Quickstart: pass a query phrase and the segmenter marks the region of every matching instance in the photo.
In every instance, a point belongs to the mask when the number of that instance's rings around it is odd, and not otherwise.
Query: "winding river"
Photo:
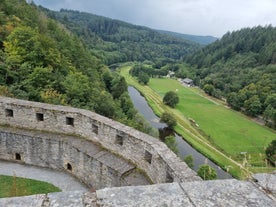
[[[217,175],[218,179],[224,179],[233,178],[228,173],[223,170],[218,166],[200,153],[190,146],[182,137],[175,134],[177,145],[179,152],[180,157],[184,157],[188,155],[192,155],[193,156],[194,164],[194,170],[196,171],[200,165],[207,163],[211,166],[217,171]],[[154,128],[158,129],[166,127],[166,124],[162,123],[159,122],[159,117],[157,117],[149,106],[144,97],[133,87],[129,86],[128,89],[129,94],[136,109],[146,120],[150,122],[150,123]]]

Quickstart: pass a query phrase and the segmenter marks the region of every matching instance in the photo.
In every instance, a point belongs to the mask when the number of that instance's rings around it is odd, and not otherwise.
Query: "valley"
[[[134,78],[129,75],[130,66],[120,68],[120,72],[125,78],[129,85],[133,86],[143,94],[154,111],[159,117],[165,110],[174,115],[178,123],[175,129],[176,132],[181,135],[196,149],[218,164],[224,169],[228,171],[235,177],[244,178],[248,176],[252,173],[274,170],[267,167],[264,161],[265,156],[264,151],[265,146],[269,144],[273,139],[275,135],[275,131],[257,124],[243,115],[225,107],[223,104],[216,104],[201,95],[198,88],[191,88],[185,87],[175,80],[163,78],[156,78],[150,79],[148,86],[144,86],[138,83]],[[179,94],[180,102],[175,109],[172,109],[162,103],[162,97],[169,90],[175,91]],[[189,121],[189,119],[195,120],[199,127]]]

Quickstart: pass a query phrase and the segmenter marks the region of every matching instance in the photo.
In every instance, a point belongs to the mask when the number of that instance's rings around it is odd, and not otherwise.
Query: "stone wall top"
[[[113,188],[107,188],[99,190],[93,193],[87,193],[79,191],[73,192],[51,193],[47,195],[38,195],[25,197],[0,199],[0,206],[19,206],[23,207],[36,206],[46,207],[51,206],[57,206],[102,207],[157,207],[161,206],[180,207],[186,206],[189,207],[198,207],[225,206],[234,207],[238,206],[255,207],[269,207],[276,206],[275,194],[271,194],[264,188],[256,183],[252,183],[248,181],[239,181],[232,179],[230,180],[202,181],[202,182],[195,181],[186,183],[171,183],[142,186],[121,187]],[[276,174],[270,174],[268,182],[275,180]],[[266,177],[267,173],[260,176]]]
[[[168,149],[166,145],[155,138],[120,123],[97,114],[91,111],[69,107],[28,101],[4,97],[0,97],[0,125],[7,125],[20,128],[66,134],[72,135],[76,135],[89,140],[100,145],[110,151],[123,157],[133,163],[139,168],[146,172],[153,183],[176,182],[181,182],[201,180],[195,173],[170,150]]]

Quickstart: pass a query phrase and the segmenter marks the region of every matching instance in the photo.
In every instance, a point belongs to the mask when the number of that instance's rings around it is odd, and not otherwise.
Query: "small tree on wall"
[[[176,106],[179,101],[179,98],[176,92],[172,91],[170,91],[166,93],[163,99],[163,103],[173,108]]]
[[[201,165],[198,170],[197,173],[203,180],[213,180],[217,178],[217,174],[215,170],[216,169],[214,169],[210,166],[206,164],[202,165]]]
[[[186,155],[188,156],[184,157],[183,161],[191,168],[195,167],[194,166],[194,162],[193,157],[192,155]]]
[[[165,144],[176,154],[180,153],[179,152],[176,142],[175,137],[171,135],[172,136],[169,136],[165,137]]]

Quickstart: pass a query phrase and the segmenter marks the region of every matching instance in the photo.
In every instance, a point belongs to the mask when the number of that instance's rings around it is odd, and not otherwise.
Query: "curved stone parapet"
[[[120,157],[144,172],[153,183],[179,182],[183,182],[201,180],[193,171],[172,152],[168,149],[166,145],[157,139],[115,121],[99,115],[90,111],[68,107],[27,101],[4,97],[0,97],[0,125],[5,126],[47,134],[51,133],[56,135],[48,137],[49,142],[54,141],[57,135],[75,137],[76,140],[81,140],[92,143],[99,146],[107,152],[115,156]],[[24,156],[24,153],[14,152],[13,160],[20,156]],[[71,164],[65,167],[70,170],[76,168]],[[64,166],[64,161],[58,164]],[[59,153],[52,156],[58,157]],[[59,144],[55,145],[58,149]],[[4,159],[12,159],[10,157]],[[31,162],[28,164],[36,164]]]
[[[0,159],[15,161],[38,166],[67,170],[89,186],[97,188],[95,192],[74,191],[36,195],[14,198],[8,198],[0,199],[0,206],[20,206],[24,207],[37,206],[43,207],[58,206],[81,206],[85,207],[110,206],[118,207],[145,206],[199,206],[275,206],[276,201],[275,186],[276,174],[256,174],[254,182],[233,180],[203,181],[171,152],[165,145],[156,139],[133,129],[89,111],[68,107],[45,104],[0,97]],[[141,179],[137,182],[137,177],[144,179],[148,177],[155,185],[139,186],[143,184],[148,184],[148,182],[141,183]],[[138,185],[134,186],[107,188],[111,186]]]

